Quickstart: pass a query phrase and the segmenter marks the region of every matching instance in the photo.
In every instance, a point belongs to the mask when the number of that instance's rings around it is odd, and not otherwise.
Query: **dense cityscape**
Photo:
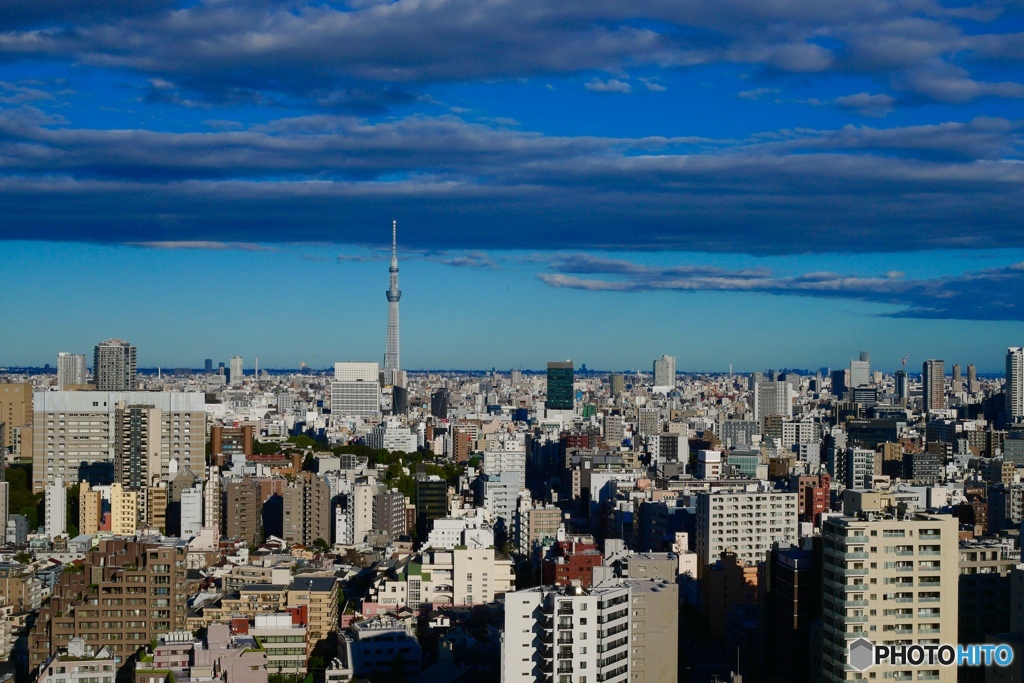
[[[266,371],[238,356],[191,369],[139,371],[145,351],[117,338],[99,342],[91,355],[61,352],[52,367],[2,375],[0,407],[4,480],[1,484],[0,653],[7,677],[40,682],[328,681],[467,681],[482,676],[509,681],[671,681],[1020,680],[1023,656],[1007,667],[968,668],[909,657],[858,664],[858,642],[890,647],[993,643],[1017,649],[1024,645],[1024,565],[1019,562],[1024,509],[1024,347],[1007,348],[1005,377],[979,377],[973,365],[926,359],[918,372],[874,368],[867,350],[840,369],[684,375],[669,354],[653,360],[650,372],[595,372],[561,359],[540,372],[406,372],[400,363],[399,257],[393,225],[384,362],[336,362],[331,370]]]

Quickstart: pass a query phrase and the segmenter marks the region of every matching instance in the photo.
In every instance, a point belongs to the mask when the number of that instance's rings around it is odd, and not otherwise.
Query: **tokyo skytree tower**
[[[396,235],[397,231],[397,221],[393,221],[392,232],[392,253],[389,271],[390,275],[390,286],[386,293],[389,304],[386,348],[384,360],[384,367],[385,383],[394,384],[400,367],[399,352],[399,303],[401,296],[401,292],[398,287],[398,267]]]

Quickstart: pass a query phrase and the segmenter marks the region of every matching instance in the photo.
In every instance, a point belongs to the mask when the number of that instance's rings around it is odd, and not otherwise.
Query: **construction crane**
[[[904,369],[905,370],[910,353],[908,352],[903,357],[901,362]]]

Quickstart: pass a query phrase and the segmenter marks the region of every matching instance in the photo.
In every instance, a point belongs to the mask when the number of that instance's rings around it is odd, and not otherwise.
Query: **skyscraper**
[[[654,361],[653,366],[654,386],[665,386],[674,387],[676,382],[676,358],[664,354],[660,359]]]
[[[851,360],[850,365],[850,387],[859,387],[868,386],[871,380],[870,359],[870,353],[861,351],[859,360]]]
[[[1006,408],[1006,416],[1008,421],[1018,422],[1024,415],[1024,347],[1009,347],[1006,356],[1006,382],[1005,386]]]
[[[386,293],[389,304],[386,349],[384,360],[384,367],[385,383],[391,385],[398,385],[397,379],[400,368],[399,345],[399,303],[401,296],[401,292],[398,287],[398,267],[396,234],[397,230],[397,221],[393,221],[392,255],[389,269],[390,277],[390,286]]]
[[[547,394],[545,402],[545,407],[550,410],[574,410],[574,367],[572,361],[563,362],[549,362],[547,366]]]
[[[58,389],[62,391],[68,386],[79,385],[84,385],[86,382],[86,358],[84,354],[73,354],[62,352],[58,354],[57,372]]]
[[[821,649],[821,681],[829,683],[867,679],[847,665],[849,644],[862,637],[877,642],[911,644],[957,643],[958,613],[957,586],[959,567],[956,517],[916,513],[902,516],[832,517],[823,523],[823,571]],[[920,666],[893,664],[877,665],[871,669],[877,680],[926,680],[951,682],[957,679],[957,667],[929,666],[926,661]]]
[[[922,364],[922,389],[924,404],[924,413],[945,408],[944,360],[929,359]]]
[[[230,359],[229,374],[228,380],[231,385],[239,385],[242,383],[243,375],[243,359],[239,356],[235,356]]]
[[[94,382],[98,391],[129,391],[135,389],[136,379],[136,348],[126,341],[117,339],[108,339],[95,347],[93,371],[94,375]]]

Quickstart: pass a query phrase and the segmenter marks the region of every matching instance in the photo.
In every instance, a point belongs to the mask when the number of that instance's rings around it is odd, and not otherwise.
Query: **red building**
[[[551,548],[542,562],[542,580],[543,584],[570,585],[574,581],[579,581],[583,587],[588,588],[593,585],[593,567],[603,564],[603,556],[591,537],[576,537],[569,540],[559,541]]]
[[[812,522],[817,526],[820,522],[820,517],[822,513],[829,510],[831,505],[831,494],[830,490],[831,478],[828,473],[822,473],[816,476],[800,476],[797,481],[798,499],[798,514],[801,522]]]

